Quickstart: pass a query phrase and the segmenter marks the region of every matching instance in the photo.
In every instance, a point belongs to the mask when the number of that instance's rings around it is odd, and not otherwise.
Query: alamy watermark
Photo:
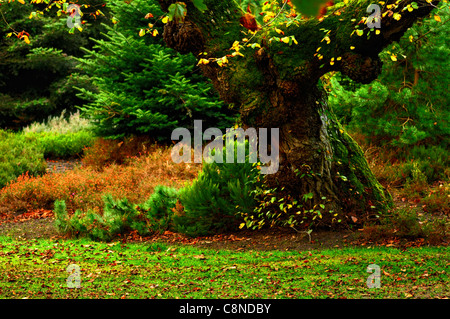
[[[374,28],[379,29],[381,28],[381,9],[379,5],[377,4],[370,4],[367,9],[366,12],[368,13],[372,13],[368,18],[366,22],[367,26],[372,29]]]
[[[72,29],[73,28],[77,28],[81,27],[81,20],[82,14],[80,5],[76,4],[70,4],[67,8],[67,10],[66,10],[69,14],[69,16],[66,23],[68,28]]]
[[[225,156],[225,163],[244,163],[248,160],[249,163],[259,163],[264,164],[260,168],[262,174],[273,174],[277,172],[279,168],[279,128],[270,128],[270,156],[268,143],[269,137],[267,128],[249,128],[245,130],[241,128],[227,128],[225,135],[219,128],[208,128],[203,132],[201,120],[195,120],[193,141],[194,145],[194,163],[200,163],[204,162],[209,163],[215,162],[223,164]],[[185,128],[177,128],[172,132],[171,139],[179,141],[181,136],[183,138],[174,146],[171,153],[172,159],[175,163],[192,163],[192,139],[191,132]],[[212,141],[203,148],[203,141]],[[224,139],[226,152],[224,155]],[[246,145],[248,145],[248,154],[247,149]]]
[[[67,279],[66,281],[67,287],[71,289],[76,288],[81,288],[81,270],[79,265],[75,264],[71,264],[67,267],[66,271],[70,274]]]
[[[380,288],[381,286],[381,275],[380,266],[379,266],[375,264],[370,264],[367,268],[367,272],[372,273],[369,277],[368,275],[367,281],[366,283],[368,288]]]

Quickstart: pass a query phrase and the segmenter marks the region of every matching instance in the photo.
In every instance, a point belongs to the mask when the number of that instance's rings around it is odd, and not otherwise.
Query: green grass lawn
[[[125,243],[115,242],[107,244],[85,240],[22,240],[0,237],[0,298],[6,299],[75,298],[128,298],[132,299],[151,298],[250,298],[254,299],[295,298],[439,298],[450,296],[449,279],[450,254],[447,247],[433,247],[411,248],[404,251],[390,247],[366,247],[301,251],[249,251],[213,250],[186,245],[171,245],[161,242]],[[377,264],[380,268],[380,288],[367,288],[367,278],[373,274],[366,271],[369,264]],[[68,288],[68,284],[74,286],[76,274],[71,274],[66,270],[71,263],[80,266],[80,288]]]

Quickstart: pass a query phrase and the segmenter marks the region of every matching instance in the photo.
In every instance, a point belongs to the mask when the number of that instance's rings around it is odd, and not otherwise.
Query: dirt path
[[[298,233],[289,229],[269,229],[260,231],[243,231],[206,237],[190,238],[183,235],[167,231],[163,234],[158,234],[144,238],[134,233],[129,234],[125,237],[117,239],[129,242],[153,242],[157,241],[169,244],[184,244],[193,245],[204,248],[217,250],[221,249],[246,250],[302,250],[345,247],[352,244],[358,234],[347,231],[320,231],[311,233],[311,241],[307,234],[303,233]],[[6,236],[17,239],[52,239],[65,238],[59,234],[54,226],[54,217],[44,217],[42,218],[32,218],[21,221],[2,223],[0,226],[0,236]]]
[[[77,159],[62,160],[60,159],[46,159],[47,165],[47,173],[61,173],[68,170],[71,170],[77,166],[81,166],[81,160]]]

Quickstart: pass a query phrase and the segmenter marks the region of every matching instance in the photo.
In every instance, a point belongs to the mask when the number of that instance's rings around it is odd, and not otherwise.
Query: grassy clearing
[[[151,298],[240,298],[442,298],[450,296],[449,281],[450,254],[447,247],[429,247],[413,248],[403,251],[390,247],[366,247],[301,251],[249,251],[213,250],[184,245],[171,245],[159,242],[127,243],[114,242],[109,244],[82,240],[17,240],[0,236],[0,298],[28,298],[32,299],[49,298],[128,298],[132,299]],[[366,283],[370,274],[366,271],[369,264],[379,264],[381,272],[381,287],[369,289]],[[66,270],[72,263],[80,266],[81,288],[67,288],[67,280],[70,275]]]

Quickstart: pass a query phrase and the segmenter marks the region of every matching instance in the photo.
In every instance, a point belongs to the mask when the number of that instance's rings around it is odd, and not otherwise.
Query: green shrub
[[[43,148],[45,157],[58,158],[66,158],[75,156],[83,153],[84,148],[91,146],[96,138],[93,132],[87,131],[80,131],[78,132],[71,132],[63,134],[49,132],[33,133],[26,133],[26,136],[34,137]]]
[[[54,206],[55,222],[54,226],[55,225],[56,229],[63,233],[68,233],[69,231],[69,217],[66,209],[66,205],[64,200],[56,200]]]
[[[180,202],[184,210],[174,215],[173,221],[175,230],[192,237],[208,235],[215,233],[237,229],[242,214],[251,212],[255,208],[256,203],[252,193],[258,180],[259,172],[255,164],[249,163],[247,154],[246,163],[224,163],[218,163],[214,162],[210,164],[205,163],[198,177],[192,184],[187,186],[180,190],[179,195]],[[223,152],[225,157],[226,151]]]
[[[405,161],[418,163],[417,164],[416,170],[419,170],[423,175],[428,183],[440,180],[450,180],[450,173],[449,169],[450,165],[450,158],[448,153],[448,149],[438,145],[419,145],[412,148],[406,152]],[[409,176],[413,177],[413,170],[411,169]]]
[[[28,172],[29,175],[37,175],[45,173],[46,167],[43,148],[39,142],[35,137],[25,136],[21,134],[10,133],[5,131],[0,130],[0,188],[5,186],[9,182],[14,180],[21,175]]]
[[[146,211],[148,211],[146,215],[149,221],[149,227],[151,231],[161,232],[169,229],[171,225],[172,219],[178,198],[178,190],[174,188],[160,185],[155,187],[154,191],[149,200],[144,203],[141,208]]]
[[[55,213],[55,226],[59,232],[74,236],[86,236],[94,240],[109,241],[122,234],[132,231],[136,231],[141,235],[148,235],[154,232],[162,232],[168,229],[170,224],[173,213],[173,209],[177,201],[177,190],[173,188],[162,186],[156,186],[154,192],[146,202],[140,205],[131,204],[127,199],[114,200],[110,194],[103,196],[104,205],[103,212],[101,213],[91,209],[85,212],[78,210],[70,217],[67,211],[65,202],[61,200],[55,201],[54,207]]]
[[[140,212],[136,210],[135,206],[126,199],[114,200],[110,194],[103,197],[104,203],[104,210],[102,215],[92,209],[85,212],[78,210],[70,217],[66,210],[66,206],[64,201],[55,201],[55,225],[58,231],[73,236],[86,236],[94,240],[110,241],[118,235],[134,229],[139,231],[143,231],[142,236],[149,233],[142,224],[146,221],[139,221]]]
[[[23,129],[24,135],[37,140],[43,148],[45,157],[58,158],[67,158],[82,154],[85,148],[91,146],[96,138],[94,133],[91,130],[92,127],[90,121],[81,117],[79,111],[67,115],[65,110],[58,116],[49,116],[46,122],[34,122]]]
[[[35,122],[29,125],[23,129],[23,133],[42,133],[42,132],[63,134],[70,133],[75,133],[81,131],[87,131],[92,129],[92,124],[88,119],[82,118],[79,109],[75,112],[70,114],[64,109],[59,116],[49,116],[47,120],[43,122]]]

